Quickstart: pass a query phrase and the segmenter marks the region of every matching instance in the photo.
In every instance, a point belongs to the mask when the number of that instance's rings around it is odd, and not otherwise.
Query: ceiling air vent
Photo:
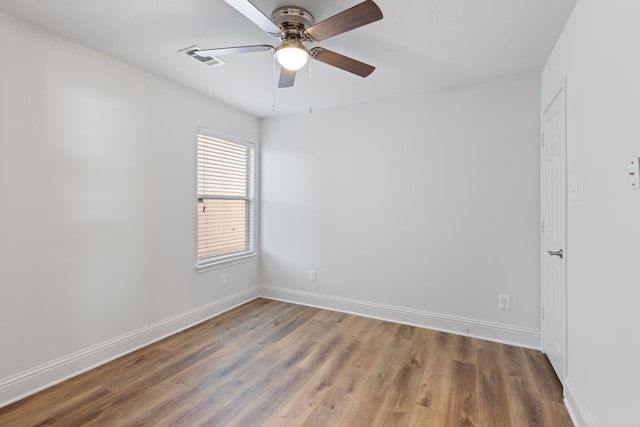
[[[181,50],[179,52],[183,53],[201,63],[207,66],[212,67],[223,65],[226,63],[219,58],[214,56],[211,57],[207,56],[203,57],[195,54],[194,51],[202,49],[199,46],[195,45]]]

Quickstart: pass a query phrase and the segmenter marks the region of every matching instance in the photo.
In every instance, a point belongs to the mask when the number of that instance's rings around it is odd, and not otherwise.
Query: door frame
[[[564,133],[562,137],[564,192],[564,196],[562,201],[563,209],[564,228],[563,233],[564,267],[563,271],[564,293],[564,303],[562,307],[563,324],[562,331],[563,336],[562,343],[562,375],[557,375],[564,389],[565,385],[565,381],[568,376],[568,299],[567,272],[567,267],[569,259],[567,235],[568,221],[568,203],[567,144],[567,76],[565,75],[560,83],[542,106],[540,117],[541,124],[540,131],[540,212],[541,234],[540,247],[541,309],[540,328],[541,326],[541,349],[546,355],[545,342],[545,321],[544,314],[545,306],[544,265],[545,250],[544,241],[544,233],[542,227],[544,215],[545,202],[544,197],[544,156],[543,137],[545,129],[544,122],[544,115],[558,97],[563,96],[563,115],[564,123],[563,127]]]

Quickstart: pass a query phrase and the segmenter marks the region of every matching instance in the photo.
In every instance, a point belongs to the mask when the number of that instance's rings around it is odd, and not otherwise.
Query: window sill
[[[214,261],[199,263],[196,266],[196,273],[204,273],[208,271],[214,270],[238,264],[249,262],[258,259],[258,254],[254,252],[250,254],[242,255],[231,258]]]

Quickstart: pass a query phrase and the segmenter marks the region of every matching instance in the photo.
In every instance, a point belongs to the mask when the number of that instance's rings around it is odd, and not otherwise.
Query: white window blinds
[[[226,141],[199,133],[198,138],[198,176],[197,183],[198,205],[198,266],[205,265],[250,254],[254,251],[254,204],[255,158],[254,149],[251,144]]]

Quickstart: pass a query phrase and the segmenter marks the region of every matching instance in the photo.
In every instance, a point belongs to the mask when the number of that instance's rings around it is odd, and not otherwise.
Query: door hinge
[[[545,230],[544,225],[544,221],[541,221],[541,231],[543,234]]]
[[[544,308],[543,306],[541,309],[541,317],[543,321],[545,317]]]
[[[545,144],[545,136],[543,133],[541,136],[541,144],[544,148]]]

